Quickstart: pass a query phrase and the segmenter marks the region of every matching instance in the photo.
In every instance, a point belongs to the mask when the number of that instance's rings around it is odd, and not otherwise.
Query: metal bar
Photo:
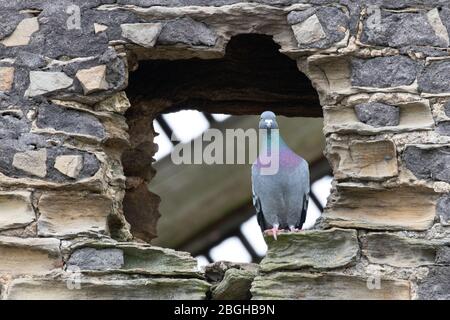
[[[236,235],[242,243],[245,248],[248,252],[252,258],[252,261],[255,262],[259,262],[260,258],[261,258],[256,252],[245,236],[242,232],[240,228],[239,228],[236,234]]]
[[[322,205],[317,197],[311,189],[310,193],[310,197],[313,201],[314,203],[320,211],[321,212],[323,213],[324,209],[323,205]]]
[[[162,115],[161,114],[156,117],[156,120],[173,145],[177,145],[180,141],[180,139],[174,134],[172,129]],[[172,139],[173,137],[173,141]]]
[[[210,124],[213,124],[217,122],[215,119],[210,113],[202,112],[203,115],[207,120]]]
[[[208,261],[209,263],[213,263],[214,261],[211,257],[209,253],[209,249],[211,248],[208,248],[208,251],[207,251],[203,254]]]

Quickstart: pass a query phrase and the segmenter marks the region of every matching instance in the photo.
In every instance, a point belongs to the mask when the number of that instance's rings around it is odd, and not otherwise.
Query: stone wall
[[[248,298],[236,285],[243,282],[246,291],[250,283],[252,298],[352,298],[419,299],[449,298],[450,251],[450,183],[450,72],[449,44],[450,8],[446,0],[361,0],[276,0],[210,0],[104,0],[44,1],[2,1],[0,13],[0,296],[4,299],[37,298],[206,298],[226,298],[230,286]],[[248,33],[269,35],[309,78],[319,94],[325,121],[326,153],[335,174],[332,192],[323,217],[314,230],[294,235],[282,235],[277,243],[268,239],[270,250],[257,272],[251,268],[224,268],[210,292],[211,278],[197,272],[194,259],[186,254],[143,244],[156,236],[159,198],[145,188],[154,174],[151,165],[154,152],[152,119],[171,104],[163,100],[129,102],[125,91],[130,71],[136,70],[141,60],[156,59],[221,58],[231,37]]]

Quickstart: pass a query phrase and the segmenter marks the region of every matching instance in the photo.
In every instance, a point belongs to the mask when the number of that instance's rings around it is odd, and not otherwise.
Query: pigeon
[[[263,233],[271,235],[277,240],[277,234],[283,230],[297,232],[301,230],[305,221],[308,205],[310,189],[309,166],[306,160],[294,153],[286,144],[280,136],[275,114],[270,111],[266,111],[261,114],[259,125],[260,130],[266,128],[266,134],[260,142],[260,150],[259,155],[252,166],[252,186],[253,204],[256,210],[257,218],[258,223]],[[268,166],[267,157],[263,155],[275,156],[278,155],[278,171],[267,173],[263,173],[263,168]],[[278,141],[278,147],[274,144]],[[271,149],[275,150],[272,155]]]

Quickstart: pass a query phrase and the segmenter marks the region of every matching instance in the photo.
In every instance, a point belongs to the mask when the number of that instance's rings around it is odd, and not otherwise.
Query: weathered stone
[[[37,17],[33,17],[31,18],[27,18],[23,20],[19,23],[14,31],[11,35],[0,41],[0,43],[7,47],[22,46],[30,44],[31,37],[35,32],[39,30],[39,23]]]
[[[435,263],[437,259],[437,246],[426,240],[415,239],[388,233],[371,233],[363,237],[362,244],[363,242],[363,254],[367,256],[368,260],[372,263],[385,264],[397,267],[416,267],[426,265],[431,265]]]
[[[399,123],[395,126],[391,126],[375,127],[364,123],[359,120],[353,107],[345,107],[341,108],[327,107],[324,108],[324,129],[325,133],[337,132],[346,134],[350,133],[367,134],[376,134],[384,132],[408,132],[416,130],[429,130],[434,129],[435,125],[431,112],[430,106],[428,100],[419,100],[421,101],[406,102],[400,103],[396,106],[399,108]]]
[[[254,263],[239,263],[228,261],[218,261],[209,264],[204,267],[204,274],[209,283],[218,283],[222,281],[224,277],[227,270],[231,269],[246,270],[253,273],[257,273],[259,269],[259,265]]]
[[[354,183],[341,183],[336,186],[338,192],[333,192],[323,215],[325,222],[333,226],[382,230],[425,230],[431,227],[435,218],[436,196],[432,190],[426,189],[403,187],[388,189],[367,187]]]
[[[442,147],[433,147],[407,146],[403,154],[402,158],[407,168],[418,178],[439,181],[450,182],[450,147],[446,146]]]
[[[38,208],[41,215],[38,220],[38,234],[41,236],[67,236],[82,233],[86,233],[90,232],[97,233],[108,233],[107,217],[112,213],[112,201],[100,195],[92,194],[76,194],[66,193],[62,194],[52,193],[46,193],[39,199]]]
[[[299,23],[292,26],[293,31],[299,46],[306,44],[310,44],[318,41],[326,37],[326,35],[318,18],[317,15],[312,15],[304,21]]]
[[[447,194],[439,198],[436,208],[436,213],[440,216],[444,223],[449,224],[450,224],[450,195]]]
[[[438,28],[438,20],[443,27],[438,14],[437,17],[432,12],[428,15],[424,13],[396,13],[380,11],[380,21],[375,21],[376,17],[373,15],[365,20],[362,35],[362,42],[375,45],[391,47],[400,47],[413,45],[422,46],[433,46],[444,47],[448,46],[448,42],[445,42],[440,32],[438,34],[434,27]]]
[[[15,71],[14,67],[0,67],[0,91],[7,92],[11,90],[14,82],[14,75]]]
[[[99,65],[101,66],[96,66],[88,69],[84,69],[80,70],[76,73],[76,77],[80,82],[83,88],[85,95],[95,92],[109,89],[108,88],[108,84],[106,80],[106,65]]]
[[[387,57],[380,57],[369,59],[360,59],[356,58],[352,60],[351,72],[352,70],[351,81],[353,86],[364,87],[371,87],[386,88],[390,87],[411,85],[414,81],[418,72],[418,65],[412,60],[404,56],[391,56]]]
[[[21,278],[13,280],[10,285],[9,292],[7,296],[7,300],[67,300],[133,300],[137,299],[148,300],[192,300],[205,299],[210,286],[207,282],[197,279],[146,278],[128,279],[100,278],[82,277],[78,283],[73,275],[72,278],[54,279],[36,278],[32,279],[28,278]]]
[[[115,112],[120,114],[124,114],[131,106],[131,105],[127,97],[125,92],[122,91],[100,102],[96,105],[96,110],[100,111],[104,111]]]
[[[134,43],[147,48],[150,48],[154,46],[161,32],[162,28],[162,23],[138,23],[134,24],[121,24],[122,33],[122,37],[127,39]]]
[[[96,34],[102,32],[106,31],[108,28],[108,26],[102,24],[96,23],[94,23],[94,31]]]
[[[321,300],[334,299],[352,300],[367,299],[410,299],[410,286],[409,281],[381,278],[379,289],[370,287],[373,279],[335,273],[319,274],[309,274],[290,272],[280,272],[267,275],[257,276],[253,282],[251,290],[253,299],[291,299],[295,300],[300,299],[317,299]]]
[[[72,78],[68,77],[65,73],[61,72],[54,72],[34,71],[30,71],[30,84],[25,94],[26,96],[31,97],[42,95],[70,87],[73,82]]]
[[[83,167],[83,157],[79,155],[62,155],[64,156],[59,156],[56,158],[54,167],[63,174],[69,177],[74,178],[78,177]]]
[[[270,236],[265,238],[268,245],[268,251],[265,257],[261,262],[260,266],[262,271],[267,272],[271,272],[281,270],[295,270],[310,267],[318,269],[329,269],[347,265],[355,261],[359,250],[357,235],[355,230],[332,229],[328,230],[317,230],[305,231],[297,233],[284,233],[280,234],[277,241],[273,240]]]
[[[54,105],[47,105],[39,107],[38,114],[36,123],[39,128],[50,128],[55,130],[72,134],[76,134],[87,135],[99,138],[100,139],[104,138],[106,134],[104,126],[97,117],[89,113]]]
[[[184,44],[191,45],[214,46],[217,40],[217,35],[203,23],[196,21],[189,17],[185,17],[167,22],[163,27],[161,32],[157,40],[158,44],[175,44],[179,43]]]
[[[0,192],[0,230],[3,230],[17,228],[25,226],[33,222],[36,218],[34,210],[31,204],[31,192],[17,191],[15,192]]]
[[[0,273],[13,274],[11,275],[28,274],[34,274],[47,273],[56,268],[61,269],[63,264],[62,257],[59,249],[60,243],[59,239],[49,238],[21,238],[0,236]]]
[[[450,117],[450,99],[449,102],[448,100],[444,106],[444,111],[446,116],[449,117]]]
[[[28,151],[21,153],[15,153],[13,160],[13,165],[14,167],[30,174],[36,176],[43,178],[47,175],[47,167],[46,163],[47,159],[47,149],[41,149],[34,151]]]
[[[437,248],[436,257],[435,263],[440,264],[446,265],[450,264],[450,247],[448,246],[442,246]]]
[[[373,180],[377,180],[384,179],[398,175],[398,170],[397,157],[395,145],[391,140],[369,141],[359,141],[355,140],[342,142],[334,140],[330,138],[327,147],[327,151],[328,157],[333,168],[334,176],[337,179],[353,178]]]
[[[250,290],[252,282],[256,275],[256,273],[248,270],[243,270],[232,268],[226,271],[223,279],[217,286],[213,288],[212,293],[212,299],[217,300],[249,300],[251,297]]]
[[[359,104],[355,106],[355,111],[357,116],[360,121],[367,124],[375,127],[392,126],[397,126],[399,123],[400,115],[398,107],[382,103],[376,102],[370,102],[368,103]]]
[[[424,68],[418,77],[418,84],[420,92],[433,93],[446,93],[450,92],[450,61],[437,61],[430,64]]]
[[[74,251],[67,262],[67,267],[69,271],[75,267],[81,268],[79,269],[84,270],[97,270],[120,269],[124,264],[124,258],[123,251],[119,249],[113,248],[98,249],[92,248],[82,248]]]
[[[450,136],[450,121],[441,121],[443,122],[439,122],[436,127],[436,132],[440,134],[441,135],[446,136]]]
[[[418,295],[419,299],[426,300],[450,300],[450,266],[436,266],[430,268],[429,272],[426,278],[418,284]]]

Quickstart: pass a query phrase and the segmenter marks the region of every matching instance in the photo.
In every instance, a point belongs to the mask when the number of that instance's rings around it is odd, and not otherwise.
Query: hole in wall
[[[270,109],[278,115],[281,134],[291,148],[310,162],[313,198],[308,213],[310,219],[305,226],[310,227],[325,205],[331,184],[330,169],[327,162],[323,157],[324,139],[322,132],[322,111],[317,94],[309,79],[299,71],[295,61],[280,53],[280,48],[270,36],[248,34],[233,37],[228,43],[225,56],[221,59],[205,60],[198,59],[178,60],[149,60],[140,62],[138,70],[131,73],[127,94],[132,105],[126,116],[130,129],[131,148],[123,157],[124,170],[127,177],[127,190],[124,202],[125,216],[130,223],[133,235],[157,245],[191,252],[201,263],[217,260],[233,260],[239,262],[258,262],[265,253],[266,248],[255,218],[251,198],[250,165],[174,165],[169,157],[174,145],[170,138],[175,135],[179,143],[188,143],[198,138],[207,129],[257,128],[259,113]],[[157,162],[152,164],[151,155],[156,152]],[[159,148],[158,153],[153,142],[158,142]]]

